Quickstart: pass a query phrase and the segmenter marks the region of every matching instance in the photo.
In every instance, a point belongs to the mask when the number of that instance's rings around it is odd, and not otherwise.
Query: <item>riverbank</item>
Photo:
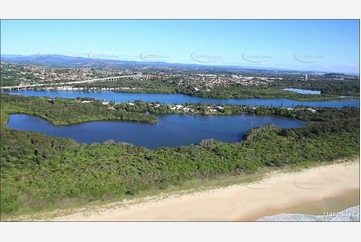
[[[107,92],[123,93],[146,94],[178,94],[185,95],[191,97],[218,99],[259,99],[269,99],[286,98],[290,100],[297,101],[344,101],[348,100],[359,99],[359,96],[348,97],[344,97],[340,98],[339,95],[325,95],[318,91],[313,91],[314,93],[306,93],[308,92],[301,93],[283,89],[277,89],[269,90],[261,95],[257,94],[253,95],[242,95],[242,97],[237,98],[237,97],[225,95],[218,95],[214,93],[210,92],[198,92],[186,91],[180,92],[175,89],[171,89],[167,88],[163,89],[144,89],[137,87],[117,87],[113,88],[95,87],[87,88],[81,87],[63,86],[51,87],[29,88],[25,89],[26,90],[34,91],[57,92],[61,91],[74,92],[94,93]]]
[[[254,221],[262,217],[290,211],[290,208],[311,202],[316,203],[331,197],[341,198],[346,195],[359,190],[359,159],[351,162],[336,163],[331,165],[316,167],[296,172],[275,171],[268,174],[264,180],[253,184],[241,184],[189,194],[178,194],[169,195],[164,198],[157,196],[144,199],[139,203],[130,200],[96,207],[88,207],[81,212],[75,212],[70,215],[54,217],[42,220],[63,221]],[[326,212],[337,212],[339,207],[334,211],[323,211]]]
[[[295,99],[290,96],[286,95],[288,91],[284,91],[286,94],[276,96],[266,95],[248,96],[242,98],[212,97],[204,97],[186,94],[176,93],[171,94],[157,93],[126,92],[106,91],[90,91],[88,92],[80,90],[40,91],[42,90],[19,90],[21,91],[5,92],[2,94],[20,94],[25,96],[58,97],[66,98],[89,97],[104,100],[118,102],[127,102],[133,100],[141,100],[145,102],[158,102],[168,104],[202,103],[225,104],[247,105],[254,106],[277,106],[290,107],[299,105],[312,106],[333,107],[354,106],[359,107],[360,97],[351,99],[347,98],[338,98],[338,96],[334,98],[315,98],[315,95],[311,94],[306,98],[303,93],[297,95],[301,97]]]

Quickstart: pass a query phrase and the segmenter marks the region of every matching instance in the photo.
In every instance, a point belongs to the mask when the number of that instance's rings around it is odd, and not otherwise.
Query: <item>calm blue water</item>
[[[61,97],[65,98],[88,97],[96,98],[96,99],[119,102],[125,102],[137,100],[142,100],[146,102],[159,102],[168,104],[172,103],[181,104],[188,103],[199,103],[228,104],[248,105],[255,106],[277,106],[290,107],[300,105],[305,105],[319,107],[336,107],[341,108],[348,105],[356,107],[360,107],[360,100],[336,101],[310,102],[289,100],[290,99],[215,99],[194,97],[181,94],[148,94],[128,93],[106,92],[88,92],[66,91],[36,91],[28,90],[26,91],[12,91],[13,94],[21,94],[25,96],[40,96]]]
[[[246,115],[246,114],[231,116],[211,116],[189,115],[180,115],[176,114],[168,115],[156,115],[160,121],[159,124],[146,124],[131,122],[111,122],[107,121],[101,122],[92,122],[69,126],[55,126],[43,119],[38,117],[21,114],[15,114],[10,116],[8,126],[13,129],[33,131],[46,134],[47,135],[74,139],[79,143],[85,143],[90,144],[94,142],[101,143],[111,139],[117,142],[126,142],[131,143],[137,146],[143,146],[151,149],[155,149],[166,146],[166,147],[185,146],[192,144],[197,144],[204,139],[211,138],[225,142],[231,143],[241,141],[245,132],[251,128],[260,126],[269,123],[273,123],[282,128],[292,128],[303,127],[307,123],[283,117]]]
[[[287,88],[286,88],[282,90],[290,91],[301,94],[321,94],[321,91],[315,91],[303,89]]]

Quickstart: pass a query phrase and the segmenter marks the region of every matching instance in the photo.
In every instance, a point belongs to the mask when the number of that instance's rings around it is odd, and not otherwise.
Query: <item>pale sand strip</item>
[[[224,188],[210,190],[206,192],[201,192],[166,198],[158,201],[149,201],[131,205],[127,207],[103,208],[103,212],[90,215],[85,215],[81,213],[51,219],[57,221],[239,221],[253,216],[268,209],[272,209],[280,211],[284,208],[296,205],[301,203],[320,200],[354,189],[359,189],[359,173],[360,171],[359,162],[352,162],[314,168],[296,173],[287,173],[275,174],[256,184],[250,185],[235,185]]]

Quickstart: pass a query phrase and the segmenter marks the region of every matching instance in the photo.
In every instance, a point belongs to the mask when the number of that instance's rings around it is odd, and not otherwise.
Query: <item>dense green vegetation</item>
[[[70,103],[58,98],[52,103],[42,98],[1,95],[1,214],[16,214],[28,209],[32,211],[40,211],[53,206],[66,206],[70,204],[83,204],[95,201],[126,197],[135,195],[139,192],[150,189],[163,189],[170,185],[178,186],[187,181],[197,179],[211,179],[220,176],[240,176],[255,172],[258,168],[268,166],[273,167],[296,166],[320,162],[329,162],[336,159],[359,156],[360,146],[360,109],[345,107],[341,109],[333,108],[317,109],[317,113],[300,110],[300,118],[311,121],[306,127],[295,129],[281,129],[271,124],[249,130],[245,135],[243,141],[232,144],[211,140],[204,140],[198,145],[194,145],[153,150],[122,143],[107,142],[93,145],[79,144],[70,139],[50,137],[36,132],[12,130],[4,124],[10,113],[21,111],[25,113],[32,112],[36,115],[43,115],[47,111],[47,118],[55,121],[64,114],[63,122],[72,122],[76,120],[88,120],[90,116],[98,117],[95,110],[102,114],[104,107],[100,102],[89,105],[95,105],[83,112],[84,104]],[[78,115],[83,118],[74,119]],[[103,114],[108,115],[106,110]]]
[[[1,95],[0,98],[2,111],[10,113],[21,113],[39,116],[51,122],[55,125],[66,125],[92,121],[114,120],[153,123],[159,122],[154,115],[149,115],[142,113],[133,112],[131,113],[124,110],[110,110],[108,105],[104,105],[100,100],[93,100],[88,103],[83,103],[80,101],[86,101],[81,99],[65,99],[61,98],[51,99],[52,98],[25,97],[21,95]]]
[[[264,85],[257,86],[253,85],[245,86],[241,84],[231,84],[227,87],[217,86],[210,90],[206,87],[202,87],[200,90],[196,90],[194,86],[183,86],[176,89],[177,93],[179,93],[206,98],[234,98],[238,99],[257,98],[285,98],[302,101],[315,101],[338,100],[345,100],[337,97],[340,96],[353,96],[353,98],[359,97],[360,84],[359,81],[326,81],[321,81],[304,82],[296,81],[278,81]],[[309,94],[300,94],[283,90],[285,88],[295,88],[319,91],[321,91],[321,95]]]
[[[360,81],[358,80],[347,81],[339,80],[321,80],[301,82],[292,80],[294,81],[279,81],[275,83],[270,84],[270,87],[285,88],[297,88],[310,90],[321,91],[322,96],[323,95],[348,96],[352,96],[359,97],[360,93]]]
[[[184,81],[180,78],[158,79],[154,78],[148,81],[133,79],[124,79],[113,82],[103,82],[78,84],[74,86],[83,88],[88,91],[91,88],[114,88],[125,87],[130,89],[124,89],[118,90],[119,92],[142,93],[153,93],[172,94],[177,93],[206,98],[234,98],[238,99],[257,98],[286,98],[294,100],[307,101],[345,100],[338,97],[341,96],[352,96],[353,99],[359,97],[360,84],[359,80],[346,81],[336,80],[330,80],[300,81],[292,80],[288,81],[280,80],[264,85],[250,85],[246,86],[241,84],[236,83],[225,86],[218,85],[210,89],[207,85],[203,84],[195,83]],[[310,90],[321,91],[321,95],[305,94],[300,94],[282,90],[285,88],[297,88]]]
[[[15,86],[20,84],[22,82],[18,80],[21,76],[18,71],[11,70],[7,70],[4,68],[2,68],[1,73],[1,86]],[[25,75],[24,78],[28,79],[32,78],[28,75]],[[5,76],[10,76],[10,78],[5,78]]]

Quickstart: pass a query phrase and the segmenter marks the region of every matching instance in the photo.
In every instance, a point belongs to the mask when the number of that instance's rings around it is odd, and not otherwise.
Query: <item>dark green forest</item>
[[[12,113],[22,113],[41,117],[49,121],[55,125],[67,125],[93,121],[108,121],[112,120],[141,122],[150,123],[157,123],[158,119],[153,115],[148,115],[144,113],[136,112],[128,112],[124,110],[110,110],[108,105],[103,105],[100,100],[92,100],[85,98],[71,99],[59,98],[53,99],[44,97],[40,98],[36,97],[25,97],[21,95],[13,95],[3,94],[0,98],[2,111],[11,110]],[[82,103],[82,101],[91,101],[88,103]]]
[[[25,210],[40,211],[56,206],[65,207],[70,204],[85,204],[97,201],[106,201],[117,198],[135,197],[139,192],[151,189],[164,189],[171,185],[180,186],[186,181],[212,179],[221,176],[241,176],[253,173],[262,167],[281,168],[291,166],[304,166],[308,164],[325,163],[344,158],[359,157],[360,145],[360,109],[351,107],[337,108],[318,108],[316,114],[301,108],[294,114],[300,119],[309,121],[308,125],[295,129],[281,129],[272,124],[250,129],[244,136],[244,141],[231,144],[212,140],[204,140],[198,145],[194,145],[151,150],[129,144],[110,141],[101,144],[97,143],[90,145],[80,144],[70,139],[52,137],[35,132],[12,130],[5,125],[11,113],[23,113],[41,116],[56,124],[61,124],[86,121],[100,118],[104,115],[111,118],[118,117],[116,113],[121,113],[134,121],[152,121],[154,116],[141,113],[144,109],[114,112],[100,102],[96,101],[84,104],[75,100],[52,99],[9,95],[1,95],[1,214],[20,214]],[[289,111],[285,109],[264,107],[262,114],[272,110],[280,110],[284,115]]]

